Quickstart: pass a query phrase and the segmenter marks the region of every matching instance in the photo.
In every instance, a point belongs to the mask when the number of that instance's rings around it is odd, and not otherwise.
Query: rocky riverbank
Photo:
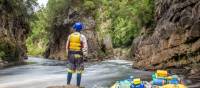
[[[9,62],[6,62],[0,59],[0,69],[4,67],[5,67],[5,65]]]
[[[24,62],[12,62],[4,61],[0,60],[0,69],[2,69],[8,67],[19,65],[24,65],[28,63]]]

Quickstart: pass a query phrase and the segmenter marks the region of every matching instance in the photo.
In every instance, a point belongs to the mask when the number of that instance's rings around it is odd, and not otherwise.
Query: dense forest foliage
[[[102,37],[103,35],[109,32],[112,37],[112,39],[114,47],[127,47],[131,45],[133,40],[136,36],[138,36],[140,29],[142,29],[142,27],[152,27],[154,22],[154,0],[101,0],[101,3],[99,4],[100,8],[98,8],[97,15],[97,21],[98,29],[101,33]],[[100,31],[103,30],[105,31]]]
[[[96,29],[99,36],[99,40],[103,40],[104,36],[108,34],[111,35],[114,47],[128,47],[131,45],[134,38],[139,35],[139,32],[142,27],[152,27],[152,26],[154,22],[154,1],[152,0],[84,0],[83,2],[84,10],[91,14],[95,14],[96,25]],[[50,32],[53,32],[52,29],[55,30],[52,25],[56,25],[58,23],[53,23],[53,21],[56,17],[59,19],[65,19],[64,17],[60,16],[60,18],[58,14],[62,12],[64,9],[68,7],[69,1],[70,0],[49,0],[47,6],[42,8],[38,11],[37,11],[35,15],[37,17],[33,22],[32,20],[31,25],[32,31],[27,41],[28,50],[30,55],[42,55],[48,43],[48,37]],[[62,20],[61,23],[63,22]]]
[[[47,35],[48,37],[48,32],[46,30],[47,23],[45,22],[47,22],[46,19],[47,21],[46,14],[46,9],[43,8],[40,10],[35,14],[36,18],[30,23],[32,30],[30,35],[28,39],[27,40],[28,54],[31,55],[42,55],[43,51],[44,52],[46,45],[48,42]]]

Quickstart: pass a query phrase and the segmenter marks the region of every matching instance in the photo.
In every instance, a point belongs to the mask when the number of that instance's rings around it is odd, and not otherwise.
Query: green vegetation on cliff
[[[0,48],[1,52],[0,55],[2,59],[3,60],[11,62],[12,61],[18,61],[19,59],[19,51],[20,53],[19,48],[15,47],[15,45],[10,43],[2,43],[0,44]]]
[[[40,10],[36,12],[35,17],[36,15],[36,19],[33,19],[35,20],[31,22],[31,25],[32,31],[27,40],[28,54],[34,56],[39,56],[43,55],[47,47],[47,45],[49,41],[49,36],[52,36],[49,34],[53,33],[53,30],[58,30],[52,26],[59,24],[54,21],[54,20],[58,18],[60,19],[64,18],[62,16],[58,16],[58,14],[64,10],[67,6],[67,4],[68,0],[49,0],[47,6],[48,7],[44,7],[40,8]],[[64,21],[60,21],[61,23]]]
[[[97,20],[98,30],[100,31],[100,35],[104,36],[106,34],[109,32],[112,37],[112,39],[114,47],[126,47],[131,45],[134,38],[139,35],[139,30],[143,28],[141,27],[150,27],[153,25],[154,21],[154,0],[102,0],[99,7],[100,7],[97,12]]]

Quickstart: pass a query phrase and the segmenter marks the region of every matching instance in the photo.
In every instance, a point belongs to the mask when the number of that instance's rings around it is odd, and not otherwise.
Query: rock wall
[[[65,60],[66,58],[66,43],[68,35],[72,32],[72,27],[75,22],[80,21],[84,23],[85,27],[84,31],[81,33],[84,34],[86,36],[88,43],[90,56],[88,56],[92,59],[96,57],[97,57],[97,51],[100,49],[99,46],[96,34],[95,27],[96,26],[95,19],[93,12],[95,11],[91,10],[88,10],[84,8],[83,9],[83,5],[84,1],[80,0],[70,0],[69,3],[70,1],[69,7],[65,8],[65,9],[61,14],[57,16],[54,23],[56,24],[50,29],[53,29],[51,33],[50,39],[49,39],[50,41],[48,45],[48,47],[45,53],[45,57],[48,58],[58,59]]]
[[[0,4],[0,41],[0,59],[3,59],[1,60],[0,61],[0,67],[5,65],[8,64],[15,62],[19,63],[23,62],[23,58],[27,58],[26,51],[27,53],[26,45],[25,41],[30,30],[28,19],[28,15],[26,13],[22,13],[21,9],[18,9],[21,7],[22,9],[24,3],[20,1],[16,1],[15,3],[11,3],[13,2],[9,0],[2,0]],[[26,9],[25,5],[23,9],[26,10]],[[19,4],[16,4],[17,3]]]
[[[200,60],[200,0],[155,0],[155,17],[156,25],[155,29],[151,30],[147,29],[149,28],[144,29],[142,35],[135,39],[133,42],[131,53],[132,57],[134,61],[134,67],[141,68],[153,69],[170,68],[184,68],[187,66],[196,65],[194,64],[199,64]]]

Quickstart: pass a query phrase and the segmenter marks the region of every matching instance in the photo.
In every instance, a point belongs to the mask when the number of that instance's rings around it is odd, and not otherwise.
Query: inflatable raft
[[[183,83],[181,78],[177,75],[171,75],[165,70],[157,70],[156,72],[152,74],[152,80],[151,85],[152,83],[153,88],[187,88]]]
[[[184,85],[181,78],[177,75],[172,75],[167,72],[169,71],[163,70],[157,70],[156,72],[152,74],[152,81],[150,82],[145,81],[141,81],[140,78],[135,78],[131,77],[128,79],[120,81],[115,82],[115,84],[110,88],[186,88],[188,87]]]
[[[120,81],[118,81],[110,88],[152,88],[150,83],[146,81],[141,81],[141,79],[139,78],[135,78],[133,79],[128,79]]]

